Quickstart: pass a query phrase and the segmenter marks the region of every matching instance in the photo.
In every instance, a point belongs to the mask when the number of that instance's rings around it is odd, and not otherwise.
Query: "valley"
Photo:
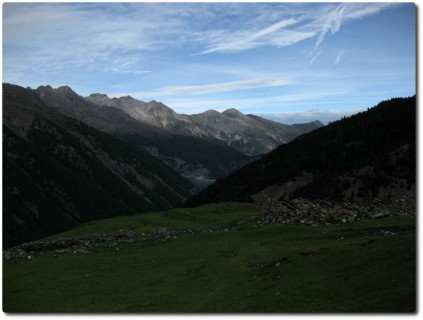
[[[250,158],[229,146],[214,142],[211,150],[197,137],[164,133],[146,123],[148,134],[155,135],[155,146],[142,147],[138,142],[136,119],[124,121],[134,121],[131,139],[126,134],[114,133],[104,116],[100,125],[90,126],[84,112],[77,116],[56,111],[34,92],[18,87],[9,87],[5,92],[3,142],[5,154],[3,232],[3,296],[3,310],[8,313],[160,312],[259,313],[352,313],[411,313],[416,311],[416,262],[415,97],[392,99],[364,112],[338,121],[300,136],[265,155]],[[242,155],[245,165],[226,177],[219,177],[213,167],[222,169],[222,159],[236,168],[233,155]],[[172,156],[164,157],[160,150],[164,145]],[[110,133],[99,130],[104,125]],[[194,158],[193,148],[200,160]]]
[[[190,176],[184,176],[195,188],[196,189],[192,192],[195,194],[199,192],[208,186],[214,183],[217,180],[211,179],[207,179],[202,177]]]
[[[245,153],[232,147],[231,143],[212,134],[228,125],[228,130],[237,131],[238,141],[246,141],[246,145],[251,145],[248,137],[257,136],[262,130],[251,125],[255,120],[232,110],[227,115],[214,112],[191,116],[179,115],[165,105],[154,101],[147,103],[129,97],[109,99],[106,95],[96,95],[84,98],[75,93],[70,87],[64,86],[54,89],[50,86],[41,86],[36,89],[24,88],[9,84],[3,84],[3,136],[5,172],[4,207],[4,247],[14,245],[68,229],[76,225],[90,220],[157,210],[165,210],[184,202],[190,195],[196,194],[216,180],[225,176],[254,159],[250,154],[252,149]],[[273,148],[277,143],[287,141],[297,135],[320,126],[316,123],[301,130],[294,126],[286,126],[294,131],[289,133],[280,131],[283,125],[266,120],[267,135],[278,136],[268,147]],[[212,121],[206,114],[215,113],[219,117]],[[176,128],[194,128],[190,131],[183,132]],[[201,117],[201,122],[193,122],[191,118]],[[268,152],[268,148],[260,147],[260,152]],[[169,125],[185,121],[180,125]],[[209,130],[204,129],[207,123]]]
[[[186,315],[347,315],[414,315],[418,313],[418,199],[418,150],[417,41],[418,19],[417,4],[407,2],[11,2],[3,3],[2,36],[2,310],[7,316],[34,315]]]

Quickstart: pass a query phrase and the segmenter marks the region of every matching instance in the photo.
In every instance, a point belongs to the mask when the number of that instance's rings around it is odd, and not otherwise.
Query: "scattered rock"
[[[350,223],[358,220],[371,218],[376,219],[394,215],[407,216],[416,214],[415,196],[412,193],[399,199],[374,199],[363,203],[343,202],[339,202],[324,200],[316,200],[312,201],[305,199],[299,198],[287,201],[278,201],[266,198],[263,204],[263,214],[262,219],[257,221],[257,225],[278,223],[283,224],[300,224],[316,226],[328,226],[334,223]]]
[[[288,258],[286,257],[282,257],[282,258],[272,261],[272,265],[273,265],[278,268],[278,266],[279,268],[281,264],[287,262],[288,260]]]
[[[377,213],[371,216],[373,219],[378,219],[383,218],[389,215],[387,213],[379,212],[381,213]]]
[[[398,234],[389,230],[379,230],[373,234],[376,234],[374,235],[385,236],[390,236]]]
[[[176,238],[177,233],[175,230],[171,229],[161,228],[157,228],[159,229],[154,229],[150,234],[150,238],[154,239],[155,240],[167,240],[171,238]]]
[[[64,239],[58,239],[50,241],[36,241],[27,243],[8,249],[4,251],[4,257],[7,259],[33,259],[38,254],[45,252],[52,251],[55,253],[64,253],[68,252],[85,254],[93,252],[93,247],[111,247],[116,245],[119,243],[133,243],[136,236],[135,232],[127,230],[120,230],[119,233],[112,235],[97,235],[90,237],[80,237]]]

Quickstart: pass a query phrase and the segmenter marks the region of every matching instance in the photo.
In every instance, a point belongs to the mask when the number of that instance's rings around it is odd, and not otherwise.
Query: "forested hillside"
[[[233,174],[217,182],[187,201],[187,205],[197,205],[201,203],[228,201],[252,201],[254,197],[261,196],[272,189],[274,198],[287,198],[304,197],[312,199],[358,200],[381,196],[388,197],[411,189],[415,186],[416,144],[416,96],[407,98],[397,98],[382,102],[366,111],[340,120],[301,136],[289,143],[281,146],[259,160],[245,166]]]

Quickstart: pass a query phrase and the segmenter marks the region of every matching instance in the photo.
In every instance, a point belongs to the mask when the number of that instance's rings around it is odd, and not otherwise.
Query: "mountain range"
[[[219,143],[189,136],[177,135],[142,121],[135,119],[120,109],[109,106],[99,106],[85,99],[77,94],[70,88],[66,86],[54,89],[49,86],[41,86],[34,91],[44,103],[59,112],[84,123],[101,131],[112,135],[122,140],[130,143],[147,151],[179,173],[188,176],[214,178],[226,175],[247,162],[249,157],[233,149]]]
[[[258,145],[268,136],[272,135],[281,141],[286,141],[315,127],[318,123],[301,126],[287,126],[293,130],[283,139],[282,125],[254,116],[246,116],[235,110],[228,110],[223,113],[209,111],[199,115],[179,115],[165,105],[154,101],[147,103],[128,97],[110,99],[104,95],[92,95],[86,98],[79,96],[69,87],[65,86],[54,89],[48,85],[32,89],[3,83],[3,183],[3,225],[4,245],[9,246],[68,229],[82,222],[115,216],[168,209],[182,202],[195,191],[202,180],[210,181],[228,174],[252,160],[249,154],[257,154],[257,149],[251,149],[244,153],[230,146],[234,143],[214,136],[219,126],[223,129],[228,124],[227,133],[238,131],[242,141]],[[263,131],[251,124],[263,122]],[[269,150],[260,145],[262,152]]]
[[[286,143],[290,141],[297,136],[323,126],[320,121],[315,121],[310,123],[302,124],[287,125],[279,123],[257,116],[250,114],[246,115],[235,109],[229,109],[221,113],[214,110],[208,110],[202,113],[190,115],[183,114],[179,114],[165,105],[157,101],[143,102],[135,99],[129,96],[118,98],[110,98],[104,94],[92,94],[85,99],[100,106],[112,106],[122,110],[135,119],[176,134],[192,136],[207,139],[216,139],[224,142],[228,145],[247,155],[254,156],[265,153],[275,148],[281,144]]]
[[[211,180],[225,176],[249,161],[251,155],[255,156],[269,151],[281,143],[285,143],[302,134],[310,131],[322,125],[318,120],[311,123],[295,125],[285,125],[252,115],[246,116],[237,111],[235,117],[231,109],[223,113],[212,110],[196,115],[184,115],[178,114],[170,108],[159,102],[151,101],[147,103],[133,98],[129,96],[111,99],[105,94],[93,94],[85,98],[76,94],[69,86],[64,86],[54,89],[49,86],[41,86],[34,90],[45,104],[66,115],[83,122],[88,125],[143,148],[158,158],[183,176]]]

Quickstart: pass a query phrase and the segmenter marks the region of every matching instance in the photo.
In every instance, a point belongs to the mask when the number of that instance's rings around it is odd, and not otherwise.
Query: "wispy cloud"
[[[165,6],[158,6],[154,3],[137,5],[112,3],[108,4],[50,3],[6,3],[3,7],[4,18],[3,23],[3,48],[5,48],[4,57],[12,62],[6,65],[6,72],[13,74],[19,66],[24,65],[38,76],[61,72],[66,74],[70,69],[75,70],[80,67],[86,71],[141,75],[153,70],[145,66],[145,54],[173,46],[179,46],[182,41],[188,27],[184,16],[193,8],[169,4]]]
[[[341,58],[345,51],[346,50],[341,50],[337,56],[335,61],[335,65],[337,65],[340,61]]]
[[[17,73],[19,66],[24,65],[38,75],[61,72],[66,74],[69,69],[81,68],[85,70],[140,75],[154,70],[145,66],[145,54],[163,51],[184,46],[196,49],[197,54],[228,53],[240,52],[258,47],[271,46],[280,48],[294,45],[302,41],[316,37],[315,52],[320,46],[328,32],[337,33],[343,23],[375,14],[384,9],[396,5],[387,3],[353,3],[316,5],[311,10],[309,5],[295,5],[258,3],[254,4],[218,3],[210,4],[204,3],[188,4],[168,3],[164,4],[150,3],[112,3],[108,4],[94,3],[6,3],[3,7],[4,18],[3,23],[3,57],[9,61],[4,67],[7,74]]]
[[[363,18],[371,15],[376,14],[382,10],[393,7],[398,4],[386,3],[346,3],[342,4],[325,4],[312,9],[305,7],[297,6],[295,10],[280,10],[278,15],[278,11],[269,11],[267,20],[260,16],[260,23],[267,22],[267,25],[258,30],[256,25],[241,27],[237,29],[209,29],[202,33],[197,40],[206,44],[207,48],[198,54],[205,54],[217,52],[228,53],[244,51],[250,49],[263,46],[268,46],[281,47],[290,46],[305,40],[317,37],[312,53],[316,52],[323,42],[328,32],[334,34],[338,32],[343,24],[349,21]],[[277,19],[271,24],[268,22]],[[288,19],[287,16],[292,15]]]
[[[289,18],[291,19],[282,20],[260,30],[254,31],[255,32],[241,30],[233,33],[224,35],[216,39],[216,43],[215,46],[201,52],[200,54],[205,54],[215,52],[231,52],[242,51],[259,46],[260,46],[270,40],[268,37],[273,33],[280,30],[292,25],[299,23],[303,19],[297,19]],[[297,37],[301,35],[298,33]]]
[[[389,9],[399,4],[392,3],[343,3],[328,10],[326,15],[326,19],[322,25],[316,41],[315,46],[312,52],[316,51],[323,42],[327,33],[330,31],[332,35],[336,33],[340,30],[342,23],[347,22],[351,20],[355,20],[365,18],[365,17],[379,13],[382,10]]]
[[[145,99],[145,98],[160,97],[172,95],[193,95],[213,93],[220,92],[241,90],[258,88],[282,86],[292,84],[291,82],[283,80],[271,79],[257,79],[255,80],[246,80],[203,85],[183,86],[170,86],[161,88],[156,91],[144,92],[135,92],[129,93],[133,97]],[[121,96],[128,95],[128,93],[122,94],[110,94],[110,96],[118,97]]]
[[[309,65],[310,67],[313,63],[322,52],[323,49],[321,49],[317,54],[313,56],[309,63]]]
[[[316,42],[313,52],[319,48],[325,37],[330,30],[332,35],[333,34],[340,30],[342,19],[345,8],[342,4],[340,6],[328,12],[326,19],[322,26],[317,39]]]
[[[149,3],[10,3],[3,4],[3,80],[32,88],[41,84],[61,85],[66,84],[85,95],[94,92],[116,92],[133,95],[141,99],[159,99],[173,107],[202,108],[209,106],[250,107],[269,105],[273,107],[289,105],[293,107],[312,106],[313,102],[308,94],[338,92],[363,94],[364,87],[372,90],[389,82],[392,88],[414,86],[415,64],[413,45],[413,30],[404,29],[415,25],[411,4],[383,3]],[[404,45],[404,50],[394,52],[384,38],[380,39],[387,49],[373,46],[370,39],[360,36],[364,25],[350,23],[368,17],[366,27],[375,26],[374,33],[383,37],[397,26],[405,26],[397,33],[396,43]],[[333,48],[338,41],[325,45],[333,33],[342,36],[341,31],[348,22],[357,36],[342,40],[344,48]],[[401,17],[395,21],[373,19],[373,15],[395,6],[402,6],[401,10],[392,10],[392,16]],[[317,64],[328,57],[332,63],[345,65],[345,73],[340,75],[333,70],[323,70],[329,63]],[[344,49],[351,48],[357,44],[357,51],[346,60]],[[326,97],[314,95],[314,99],[327,102]],[[321,88],[324,83],[331,89]],[[344,81],[337,81],[341,75]],[[407,37],[399,38],[407,32]],[[322,108],[333,107],[326,104]]]

